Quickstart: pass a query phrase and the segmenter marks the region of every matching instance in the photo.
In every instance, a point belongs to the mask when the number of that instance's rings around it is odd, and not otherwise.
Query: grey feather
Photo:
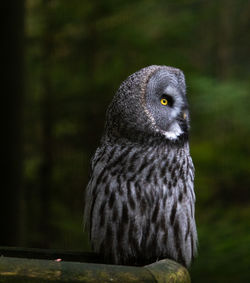
[[[165,66],[149,66],[131,75],[122,83],[107,110],[105,130],[100,144],[92,160],[92,174],[86,190],[85,205],[85,220],[88,225],[91,241],[94,251],[101,253],[107,262],[118,264],[147,264],[163,258],[171,258],[188,267],[197,251],[197,235],[194,214],[195,197],[193,185],[194,179],[194,167],[190,156],[188,139],[189,125],[189,114],[186,94],[185,79],[181,70]],[[167,105],[161,105],[162,98],[167,99]]]

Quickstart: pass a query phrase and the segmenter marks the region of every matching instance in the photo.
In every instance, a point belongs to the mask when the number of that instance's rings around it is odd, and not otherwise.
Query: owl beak
[[[185,120],[187,117],[187,115],[184,111],[183,113],[183,119]]]

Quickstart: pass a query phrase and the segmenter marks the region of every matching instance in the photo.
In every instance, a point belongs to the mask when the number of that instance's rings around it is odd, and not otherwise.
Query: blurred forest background
[[[197,196],[196,215],[199,237],[199,254],[190,271],[193,282],[250,282],[250,119],[249,115],[250,64],[249,60],[250,46],[250,0],[158,0],[105,0],[26,0],[26,1],[5,1],[1,40],[2,50],[1,58],[3,74],[2,79],[2,135],[2,184],[0,201],[1,221],[0,245],[75,250],[88,250],[89,246],[82,222],[84,189],[87,184],[90,158],[98,144],[103,129],[105,110],[120,83],[130,74],[143,67],[153,64],[168,65],[180,68],[186,73],[187,91],[191,110],[192,126],[190,140],[191,152],[196,169],[195,187]]]

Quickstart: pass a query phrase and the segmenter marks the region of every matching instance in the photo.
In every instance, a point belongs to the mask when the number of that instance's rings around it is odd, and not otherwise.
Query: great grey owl
[[[92,160],[92,174],[86,190],[85,203],[85,220],[88,224],[91,243],[94,250],[102,255],[107,263],[134,265],[143,265],[165,258],[173,259],[185,266],[189,266],[197,250],[197,235],[194,214],[195,195],[193,187],[194,175],[194,168],[189,150],[188,136],[189,128],[189,115],[184,74],[181,70],[171,67],[154,65],[142,69],[129,76],[120,86],[107,110],[105,130],[100,143]]]

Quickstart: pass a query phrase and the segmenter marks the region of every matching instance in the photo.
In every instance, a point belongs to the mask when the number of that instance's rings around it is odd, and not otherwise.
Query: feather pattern
[[[92,159],[92,174],[86,190],[85,203],[85,221],[88,225],[91,242],[94,250],[104,256],[107,263],[138,265],[150,263],[163,258],[171,258],[186,266],[190,265],[197,251],[197,235],[194,214],[195,209],[194,178],[194,168],[189,149],[188,139],[189,119],[184,120],[180,118],[183,111],[188,114],[185,93],[185,83],[183,73],[176,68],[157,66],[150,66],[139,71],[131,76],[122,84],[108,109],[105,130],[101,143]],[[168,76],[168,87],[172,92],[173,97],[178,96],[179,104],[175,105],[174,112],[167,115],[156,112],[152,107],[153,102],[148,97],[152,92],[150,85],[153,77],[154,93],[161,82],[165,80],[164,71]],[[169,136],[166,129],[158,122],[159,114],[170,124],[169,129],[173,130],[173,136]],[[156,72],[160,72],[160,79]]]

